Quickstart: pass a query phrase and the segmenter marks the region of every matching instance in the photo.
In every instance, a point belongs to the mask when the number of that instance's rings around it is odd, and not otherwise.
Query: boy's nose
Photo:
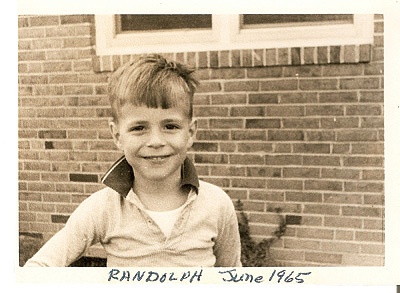
[[[147,144],[148,147],[157,148],[164,146],[165,146],[166,143],[163,135],[160,131],[156,130],[155,130],[150,133],[149,138]]]

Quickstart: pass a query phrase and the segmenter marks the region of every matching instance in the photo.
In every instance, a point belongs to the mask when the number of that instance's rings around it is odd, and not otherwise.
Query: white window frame
[[[373,28],[374,18],[372,14],[354,15],[354,22],[350,24],[318,25],[280,26],[240,29],[240,15],[225,14],[223,15],[212,15],[212,29],[195,29],[185,30],[148,32],[116,33],[115,15],[95,15],[96,37],[96,49],[97,55],[121,55],[153,53],[193,52],[223,50],[298,47],[347,45],[373,44]]]

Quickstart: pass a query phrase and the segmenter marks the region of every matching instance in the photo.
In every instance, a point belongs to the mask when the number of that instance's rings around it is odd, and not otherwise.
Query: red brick
[[[324,219],[324,226],[331,227],[349,228],[360,229],[362,226],[362,220],[358,218],[344,217],[343,216],[337,217],[338,216],[332,217],[326,216]]]
[[[211,68],[217,68],[219,64],[218,57],[218,52],[216,51],[212,51],[210,52],[209,53],[209,63]],[[178,53],[177,56],[178,58]]]
[[[283,80],[274,80],[262,81],[260,82],[260,86],[262,91],[280,91],[297,90],[298,86],[298,81],[295,79],[285,79]]]
[[[209,163],[220,164],[224,164],[228,163],[228,156],[224,154],[195,154],[195,163]]]
[[[264,78],[277,77],[281,77],[282,75],[282,67],[264,67],[260,68],[248,68],[247,71],[247,77],[250,78]]]
[[[298,202],[302,203],[313,202],[322,202],[322,196],[320,193],[300,192],[286,192],[286,200],[290,202]]]
[[[366,232],[356,231],[355,238],[357,241],[374,242],[383,242],[385,237],[384,236],[384,232]]]
[[[299,82],[299,89],[302,90],[333,90],[338,88],[338,80],[336,79],[300,79]]]
[[[292,48],[290,49],[291,59],[291,64],[294,65],[299,65],[301,62],[301,55],[300,51],[301,52],[300,48]]]
[[[293,213],[297,214],[301,212],[301,205],[299,204],[288,203],[272,202],[267,202],[266,211],[268,212],[272,212],[277,213],[278,209],[281,213]],[[286,231],[285,235],[290,235],[289,230],[290,226]]]
[[[267,181],[267,187],[268,189],[293,190],[302,190],[303,188],[303,182],[299,180],[290,180],[284,179],[286,180],[276,179],[270,179],[268,180]]]
[[[352,146],[352,153],[355,154],[374,154],[383,155],[384,153],[384,144],[382,143],[375,143],[367,142],[365,143],[353,143]]]
[[[284,200],[284,193],[275,191],[273,192],[269,192],[257,190],[250,190],[249,193],[249,199],[259,200],[268,201],[283,202]]]
[[[249,94],[249,104],[274,104],[278,103],[278,95],[276,94],[262,93],[260,94]]]
[[[340,158],[335,156],[331,156],[325,155],[327,156],[320,156],[317,155],[313,156],[304,156],[303,159],[303,165],[310,166],[340,166]]]
[[[289,238],[285,238],[284,241],[284,247],[288,249],[292,249],[311,250],[319,250],[320,244],[320,242],[318,241],[308,240],[298,239],[294,238],[294,239]]]
[[[343,184],[344,183],[335,181],[317,180],[306,180],[305,183],[305,187],[303,187],[307,190],[319,190],[338,191],[342,191],[343,189]]]
[[[274,65],[276,64],[277,54],[277,49],[266,49],[266,64],[267,66]]]
[[[341,169],[335,168],[331,169],[323,168],[321,171],[321,177],[324,178],[328,178],[347,179],[359,179],[360,177],[360,171],[356,170],[346,169]]]
[[[243,205],[243,209],[246,211],[250,211],[263,212],[265,211],[265,202],[259,201],[250,201],[244,200],[242,201]]]
[[[363,104],[361,105],[347,105],[346,108],[346,115],[352,115],[369,116],[373,116],[382,115],[382,110],[380,105],[367,105]]]
[[[306,143],[295,143],[297,144],[293,144],[293,152],[296,153],[330,153],[330,144],[324,144]]]
[[[315,252],[306,252],[305,255],[305,260],[308,261],[321,263],[332,264],[341,264],[342,262],[342,255],[340,254],[319,253]]]
[[[280,120],[278,119],[246,119],[245,124],[245,128],[250,129],[261,129],[276,128],[280,128]],[[231,127],[235,127],[232,125],[231,123]]]
[[[265,107],[261,106],[247,106],[245,107],[241,106],[237,107],[233,106],[230,111],[230,116],[238,117],[261,116],[266,116],[265,113]]]
[[[64,15],[60,16],[60,20],[61,24],[68,24],[87,23],[94,23],[94,15],[80,14],[78,15]]]
[[[328,118],[323,117],[322,119],[321,117],[321,128],[337,129],[340,128],[358,128],[359,123],[359,119],[355,117],[326,117]]]
[[[219,142],[219,150],[222,152],[235,152],[236,150],[236,144],[232,142]]]
[[[252,56],[253,62],[253,66],[263,66],[264,60],[264,50],[262,49],[255,49],[254,51],[253,49]]]
[[[343,116],[344,114],[344,108],[343,106],[335,105],[319,105],[311,106],[306,105],[305,110],[305,115],[308,116]]]
[[[382,256],[379,257],[358,255],[345,255],[347,256],[343,258],[343,265],[346,266],[383,266],[384,264],[384,257]]]
[[[344,78],[340,79],[340,89],[378,89],[379,87],[379,78],[370,77],[368,78]]]
[[[287,48],[278,48],[277,57],[277,65],[288,65],[289,63],[289,49]]]
[[[282,119],[283,128],[287,128],[304,129],[308,129],[312,128],[315,129],[319,128],[319,119],[317,118],[290,118],[288,119]]]
[[[321,104],[322,103],[344,103],[357,102],[358,98],[357,96],[357,92],[323,92],[319,94]]]
[[[341,49],[340,46],[331,46],[330,45],[329,50],[330,63],[340,63],[340,53]]]
[[[359,61],[362,62],[367,62],[371,61],[371,45],[364,44],[366,45],[360,45],[359,50]]]
[[[359,130],[353,129],[355,130],[348,130],[338,131],[337,134],[337,141],[341,142],[348,141],[353,141],[357,142],[362,141],[377,141],[377,134],[376,130]]]
[[[364,194],[364,204],[375,205],[384,205],[385,203],[385,199],[383,195],[384,194]]]
[[[336,230],[335,233],[335,239],[340,240],[354,240],[354,231],[342,230]]]
[[[237,146],[238,152],[245,152],[243,153],[250,152],[271,152],[273,151],[273,147],[272,144],[264,142],[248,142],[244,143],[237,143]]]
[[[72,183],[57,183],[56,186],[56,191],[59,192],[64,192],[83,193],[84,191],[84,187],[82,184],[78,184],[74,182]]]
[[[328,63],[328,47],[317,47],[317,54],[318,64],[324,64]]]
[[[345,182],[345,189],[346,191],[355,192],[383,192],[384,187],[383,184],[384,183],[366,182]]]
[[[297,117],[300,116],[304,116],[305,110],[303,106],[293,106],[281,105],[277,106],[273,105],[268,105],[266,108],[267,112],[267,116],[274,116],[274,117],[278,116],[282,116],[286,117],[293,116]]]
[[[196,52],[187,52],[186,55],[186,63],[189,67],[196,68]],[[164,56],[167,60],[173,58],[167,57],[169,56]],[[124,61],[123,64],[125,63]]]
[[[80,169],[80,164],[76,162],[52,162],[51,164],[51,168],[49,167],[48,171],[64,171],[68,172],[73,171],[79,171]]]
[[[361,251],[359,251],[363,254],[371,254],[384,255],[385,251],[385,247],[384,244],[363,244],[365,245],[360,245]]]
[[[364,217],[382,217],[383,213],[382,208],[371,207],[353,206],[343,206],[342,209],[342,214],[345,216]]]
[[[289,165],[300,165],[302,164],[302,160],[300,156],[294,155],[277,155],[273,154],[275,155],[266,155],[265,160],[266,160],[265,164],[269,166],[274,165],[280,166]]]
[[[354,243],[340,242],[321,242],[321,250],[329,252],[346,253],[359,253],[359,245]]]
[[[211,79],[237,79],[244,78],[245,76],[245,69],[239,68],[228,68],[230,69],[225,68],[223,69],[215,69],[211,71]]]
[[[229,138],[229,131],[225,130],[208,131],[198,130],[196,135],[197,139],[202,140],[228,140]],[[265,138],[265,134],[264,132],[264,136]]]
[[[235,155],[229,155],[229,160],[231,164],[253,165],[263,165],[264,163],[264,156],[262,153],[261,155],[255,154],[254,155],[252,154],[238,155],[234,154]]]
[[[199,68],[206,68],[208,65],[208,59],[207,52],[199,52],[198,55],[198,59],[199,65],[198,63]]]
[[[235,178],[231,179],[232,183],[232,187],[245,188],[256,188],[263,189],[267,186],[266,185],[265,179],[251,178],[243,178],[237,179],[239,178]]]
[[[298,227],[297,230],[297,236],[300,238],[322,239],[333,239],[334,234],[334,230],[330,229],[320,229],[314,228],[310,229],[309,227]]]
[[[266,140],[266,131],[260,130],[254,130],[250,131],[246,130],[239,130],[235,131],[235,130],[231,132],[232,138],[232,140],[244,140],[248,141],[251,140],[260,141]]]
[[[344,48],[344,62],[347,63],[352,63],[356,62],[356,46],[354,45],[345,45]]]
[[[367,180],[381,180],[383,181],[385,177],[384,170],[363,170],[362,173],[362,179]]]
[[[384,119],[383,115],[380,117],[361,117],[361,128],[384,128]]]
[[[215,105],[226,104],[245,104],[246,102],[246,95],[244,94],[225,94],[223,95],[211,95],[211,104]]]
[[[364,167],[383,167],[383,158],[379,157],[347,157],[343,159],[344,166]]]
[[[304,64],[314,64],[314,51],[316,50],[315,47],[307,47],[305,48],[304,49]]]
[[[231,53],[231,61],[232,67],[239,67],[241,64],[241,51],[239,50],[232,50]]]
[[[300,65],[302,66],[287,66],[283,67],[283,76],[286,77],[294,77],[298,78],[305,77],[317,77],[321,76],[322,71],[320,66]]]
[[[299,141],[304,140],[304,133],[301,131],[281,130],[268,130],[268,140],[271,141]]]
[[[355,76],[362,75],[363,73],[363,67],[358,65],[350,64],[335,64],[333,65],[329,65],[325,66],[322,68],[324,77],[325,76],[342,76],[340,77],[347,76]]]
[[[320,172],[318,168],[284,168],[283,171],[283,177],[288,178],[294,177],[297,178],[317,178],[320,176]]]
[[[364,229],[373,230],[379,230],[384,231],[385,229],[385,223],[384,218],[380,219],[363,219],[364,225],[363,223],[363,227]]]
[[[229,82],[224,82],[224,90],[228,92],[239,91],[257,91],[259,88],[259,82],[257,81],[239,81],[231,82],[227,81]]]
[[[50,16],[36,16],[30,17],[30,25],[33,26],[47,26],[58,25],[60,24],[60,20],[59,16],[52,16],[48,15]]]
[[[247,176],[252,177],[281,177],[281,173],[280,168],[259,167],[257,167],[253,166],[251,167],[247,167],[246,170]]]
[[[212,117],[214,116],[219,117],[224,117],[228,116],[228,114],[229,108],[225,107],[209,107],[204,106],[200,107],[195,107],[194,110],[194,116],[197,117]]]
[[[284,93],[280,94],[280,103],[284,104],[285,103],[312,103],[317,103],[318,101],[317,93],[307,92],[296,92],[294,93]]]
[[[253,66],[252,65],[252,50],[242,50],[242,66],[247,67]]]
[[[210,175],[215,176],[240,176],[245,176],[245,170],[243,167],[233,166],[213,166],[211,167],[210,168]]]

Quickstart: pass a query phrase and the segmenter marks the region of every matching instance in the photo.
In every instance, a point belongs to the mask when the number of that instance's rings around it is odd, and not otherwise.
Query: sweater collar
[[[134,181],[134,173],[132,168],[129,164],[124,156],[123,156],[113,164],[109,170],[105,173],[101,179],[102,183],[109,187],[118,192],[121,196],[126,197],[133,185]],[[197,193],[199,186],[199,180],[194,166],[192,162],[186,157],[182,166],[181,176],[182,178],[181,183],[181,187],[188,185],[194,187]]]

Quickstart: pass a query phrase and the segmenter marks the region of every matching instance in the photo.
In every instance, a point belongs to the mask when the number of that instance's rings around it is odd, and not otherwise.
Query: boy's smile
[[[187,155],[187,151],[192,145],[196,130],[196,122],[190,121],[184,108],[180,107],[175,107],[167,109],[155,108],[151,108],[144,106],[136,106],[128,104],[121,107],[121,112],[118,123],[110,122],[111,130],[115,141],[117,145],[124,153],[127,160],[134,170],[135,180],[155,184],[179,182],[181,174],[181,166]]]

